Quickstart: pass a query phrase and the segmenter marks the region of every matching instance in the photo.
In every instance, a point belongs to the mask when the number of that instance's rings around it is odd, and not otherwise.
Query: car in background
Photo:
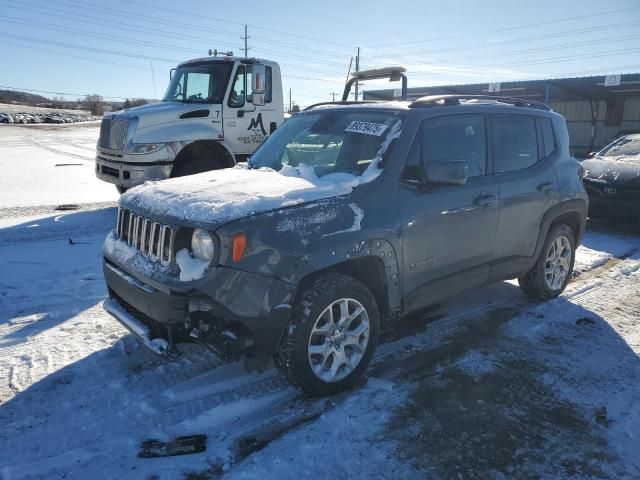
[[[622,136],[598,152],[592,155],[581,163],[584,169],[583,179],[590,201],[589,216],[629,222],[640,224],[640,133]]]
[[[7,114],[1,113],[0,114],[0,123],[14,123],[14,120],[12,116]]]

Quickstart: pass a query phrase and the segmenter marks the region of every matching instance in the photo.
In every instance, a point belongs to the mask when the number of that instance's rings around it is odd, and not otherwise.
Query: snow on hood
[[[583,161],[582,165],[585,170],[585,177],[598,180],[604,180],[617,183],[623,183],[640,178],[640,156],[620,156],[616,157],[606,156],[597,157]]]
[[[249,169],[244,163],[229,169],[212,171],[190,176],[154,182],[148,182],[125,193],[120,200],[120,204],[135,211],[144,212],[153,218],[170,217],[181,222],[185,221],[197,225],[208,225],[224,223],[250,215],[317,200],[349,194],[357,186],[372,180],[382,171],[376,167],[374,172],[370,171],[373,161],[368,170],[360,177],[347,173],[331,173],[320,178],[315,175],[312,168],[301,164],[298,168],[286,166],[279,172],[269,169]]]

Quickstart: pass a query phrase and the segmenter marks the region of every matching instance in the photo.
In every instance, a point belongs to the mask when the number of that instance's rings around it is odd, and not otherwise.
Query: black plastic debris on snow
[[[163,442],[159,440],[153,439],[145,440],[142,444],[137,456],[140,458],[157,458],[171,456],[187,455],[205,452],[207,447],[207,436],[202,434],[197,435],[190,435],[177,437],[167,442]]]

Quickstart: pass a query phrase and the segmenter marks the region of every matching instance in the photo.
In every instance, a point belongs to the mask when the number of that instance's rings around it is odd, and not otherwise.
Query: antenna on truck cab
[[[356,71],[351,73],[350,77],[345,86],[342,98],[343,102],[347,101],[352,85],[359,81],[389,78],[389,81],[396,81],[401,80],[402,82],[401,98],[406,101],[407,97],[407,83],[406,70],[404,67],[396,66],[394,67],[387,67],[379,69]]]

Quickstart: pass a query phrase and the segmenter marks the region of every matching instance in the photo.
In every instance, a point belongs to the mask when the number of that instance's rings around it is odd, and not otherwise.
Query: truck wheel
[[[198,159],[191,159],[184,163],[178,165],[172,170],[171,175],[172,178],[186,176],[213,170],[220,169],[219,162],[208,159],[200,158]]]
[[[125,187],[120,186],[116,185],[116,188],[119,194],[124,194],[128,189]]]
[[[533,268],[523,276],[518,279],[519,285],[526,295],[533,298],[543,300],[557,297],[565,288],[570,279],[574,267],[576,243],[574,234],[571,228],[564,224],[558,224],[551,229],[546,239],[540,255]]]
[[[362,283],[346,275],[332,274],[320,278],[302,293],[294,306],[291,317],[275,356],[276,366],[287,381],[300,390],[311,396],[323,396],[335,394],[351,387],[360,379],[369,364],[377,343],[379,331],[379,311],[373,295]]]

